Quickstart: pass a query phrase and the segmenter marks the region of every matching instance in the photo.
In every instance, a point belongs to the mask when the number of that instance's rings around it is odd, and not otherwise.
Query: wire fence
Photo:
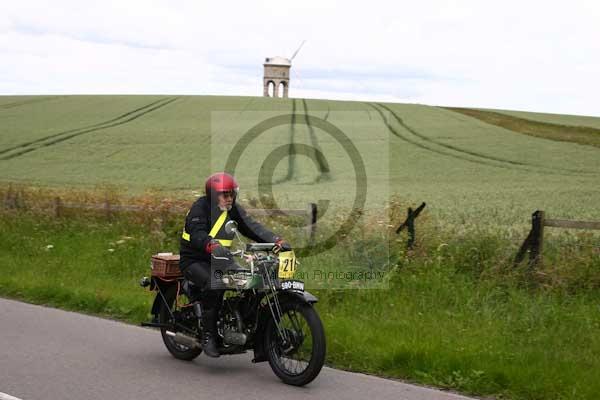
[[[39,199],[33,200],[21,191],[8,190],[5,194],[3,202],[4,209],[23,210],[32,209],[59,218],[64,216],[67,210],[88,210],[103,214],[106,219],[113,219],[117,214],[126,212],[141,213],[145,212],[176,216],[185,215],[189,210],[190,204],[153,203],[137,204],[122,204],[107,196],[103,202],[80,202],[66,201],[60,196],[56,196],[52,199]],[[308,242],[313,243],[316,234],[318,214],[318,208],[316,203],[308,203],[305,209],[270,209],[246,208],[247,213],[255,217],[299,217],[303,219],[303,224]]]
[[[543,261],[545,243],[546,252],[555,257],[556,253],[587,252],[600,255],[600,222],[547,219],[543,211],[536,211],[532,216],[532,225],[528,234],[525,230],[519,235],[512,228],[503,233],[499,229],[496,238],[506,250],[502,257],[507,259],[512,258],[514,268],[528,257],[528,265],[533,268]],[[20,190],[10,188],[5,192],[2,204],[7,209],[23,210],[32,209],[59,218],[66,215],[68,210],[89,210],[111,219],[120,213],[151,213],[161,215],[184,215],[189,209],[189,201],[175,202],[146,201],[142,204],[124,204],[108,195],[99,203],[97,197],[90,201],[75,201],[58,196],[51,198],[37,198]],[[396,222],[395,234],[390,232],[391,240],[405,241],[405,249],[409,251],[429,246],[439,238],[438,234],[441,230],[439,226],[431,226],[436,221],[427,220],[420,223],[418,217],[426,206],[424,202],[414,209],[409,207],[405,219]],[[313,243],[317,237],[318,211],[316,203],[309,203],[304,209],[270,209],[248,208],[248,213],[256,217],[284,217],[301,218],[309,242]],[[459,235],[452,238],[452,243],[473,242],[474,233],[466,230],[463,237]],[[582,237],[582,233],[569,234],[567,230],[555,228],[580,229],[590,233],[587,237]],[[544,230],[544,227],[552,227],[551,231]],[[423,226],[430,230],[420,230]]]

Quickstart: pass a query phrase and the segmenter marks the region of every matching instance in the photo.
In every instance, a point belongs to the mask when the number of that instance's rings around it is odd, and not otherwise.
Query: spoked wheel
[[[282,317],[280,323],[280,332],[272,317],[268,322],[265,332],[265,347],[269,363],[275,374],[286,384],[301,386],[313,381],[319,373],[324,363],[326,349],[324,329],[317,313],[311,305],[298,303],[288,303],[282,305]]]
[[[200,355],[203,349],[196,347],[188,346],[178,342],[171,336],[167,334],[167,330],[174,333],[176,331],[164,328],[161,328],[161,334],[165,345],[170,353],[177,359],[189,361],[194,359]],[[163,293],[167,304],[161,304],[159,316],[159,320],[161,324],[173,324],[171,313],[177,314],[176,305],[177,285],[172,285]]]

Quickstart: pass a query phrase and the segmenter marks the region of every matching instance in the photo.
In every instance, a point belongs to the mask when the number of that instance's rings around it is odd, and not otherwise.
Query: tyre
[[[284,383],[297,386],[306,385],[317,377],[324,363],[326,351],[326,344],[324,331],[322,323],[316,311],[310,304],[289,302],[282,305],[282,316],[280,326],[286,339],[282,339],[274,320],[270,318],[265,328],[264,345],[268,361],[273,371]]]
[[[166,335],[169,329],[161,328],[161,334],[165,345],[169,352],[176,358],[181,360],[190,361],[201,355],[202,349],[197,347],[192,347],[176,342],[172,336]],[[176,307],[177,285],[172,285],[163,293],[166,303],[162,301],[159,314],[159,322],[162,324],[173,324],[171,313],[176,313]]]

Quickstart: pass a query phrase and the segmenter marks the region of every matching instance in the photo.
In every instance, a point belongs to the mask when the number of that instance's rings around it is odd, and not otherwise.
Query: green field
[[[407,204],[428,202],[428,211],[445,223],[514,226],[524,227],[534,209],[544,209],[550,216],[600,220],[600,148],[530,136],[493,125],[448,109],[418,105],[249,97],[189,96],[41,96],[37,97],[0,97],[0,181],[63,187],[91,188],[103,184],[117,185],[129,193],[140,193],[150,188],[183,197],[191,197],[201,186],[205,175],[222,167],[234,144],[255,124],[276,115],[295,115],[296,120],[268,131],[249,146],[236,170],[247,198],[258,194],[258,178],[263,159],[277,146],[305,144],[322,150],[329,170],[303,156],[282,158],[274,169],[274,191],[282,206],[324,199],[335,205],[349,206],[356,189],[352,165],[344,149],[320,128],[297,122],[306,114],[328,121],[343,131],[360,152],[367,170],[367,208],[378,209],[394,194]],[[600,120],[589,117],[588,126]],[[563,123],[576,120],[566,116]]]
[[[538,132],[535,117],[520,116],[513,130],[494,123],[452,109],[419,105],[244,97],[190,96],[0,96],[0,196],[8,205],[14,193],[23,193],[25,206],[0,211],[0,295],[138,322],[147,318],[151,295],[136,286],[140,276],[148,273],[148,256],[159,251],[177,251],[183,215],[166,215],[160,210],[173,202],[188,205],[201,191],[205,175],[223,168],[234,149],[242,149],[235,173],[242,185],[242,201],[256,208],[268,182],[280,207],[305,207],[308,201],[321,201],[317,241],[336,229],[344,210],[352,205],[356,192],[366,188],[365,216],[329,252],[301,257],[301,271],[358,269],[384,270],[383,286],[358,282],[307,281],[307,288],[319,296],[318,308],[328,333],[328,365],[403,379],[500,399],[596,399],[599,388],[596,376],[600,360],[598,293],[600,286],[600,248],[598,236],[590,231],[546,230],[543,264],[534,270],[511,263],[530,226],[530,214],[537,209],[546,210],[547,216],[600,221],[600,147],[577,142],[595,139],[593,128],[575,139],[563,125],[576,119],[551,120]],[[108,221],[103,211],[63,210],[61,217],[54,217],[53,200],[57,194],[67,201],[150,204],[149,212],[113,215]],[[390,233],[404,217],[405,208],[427,201],[427,208],[417,221],[417,242],[414,251],[405,250],[405,237]],[[298,246],[304,235],[277,218],[263,222]],[[353,160],[346,151],[354,146],[365,169],[366,183],[357,185]],[[282,124],[250,139],[246,134],[272,118],[281,118]],[[329,123],[344,134],[340,141],[319,127]],[[380,290],[336,290],[376,287]]]

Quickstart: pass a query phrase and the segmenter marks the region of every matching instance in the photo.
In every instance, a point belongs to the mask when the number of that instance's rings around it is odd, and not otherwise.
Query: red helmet
[[[233,176],[227,173],[223,172],[215,173],[208,177],[205,183],[205,193],[209,198],[216,194],[220,192],[224,192],[233,191],[236,197],[239,191],[239,186],[237,182]]]

